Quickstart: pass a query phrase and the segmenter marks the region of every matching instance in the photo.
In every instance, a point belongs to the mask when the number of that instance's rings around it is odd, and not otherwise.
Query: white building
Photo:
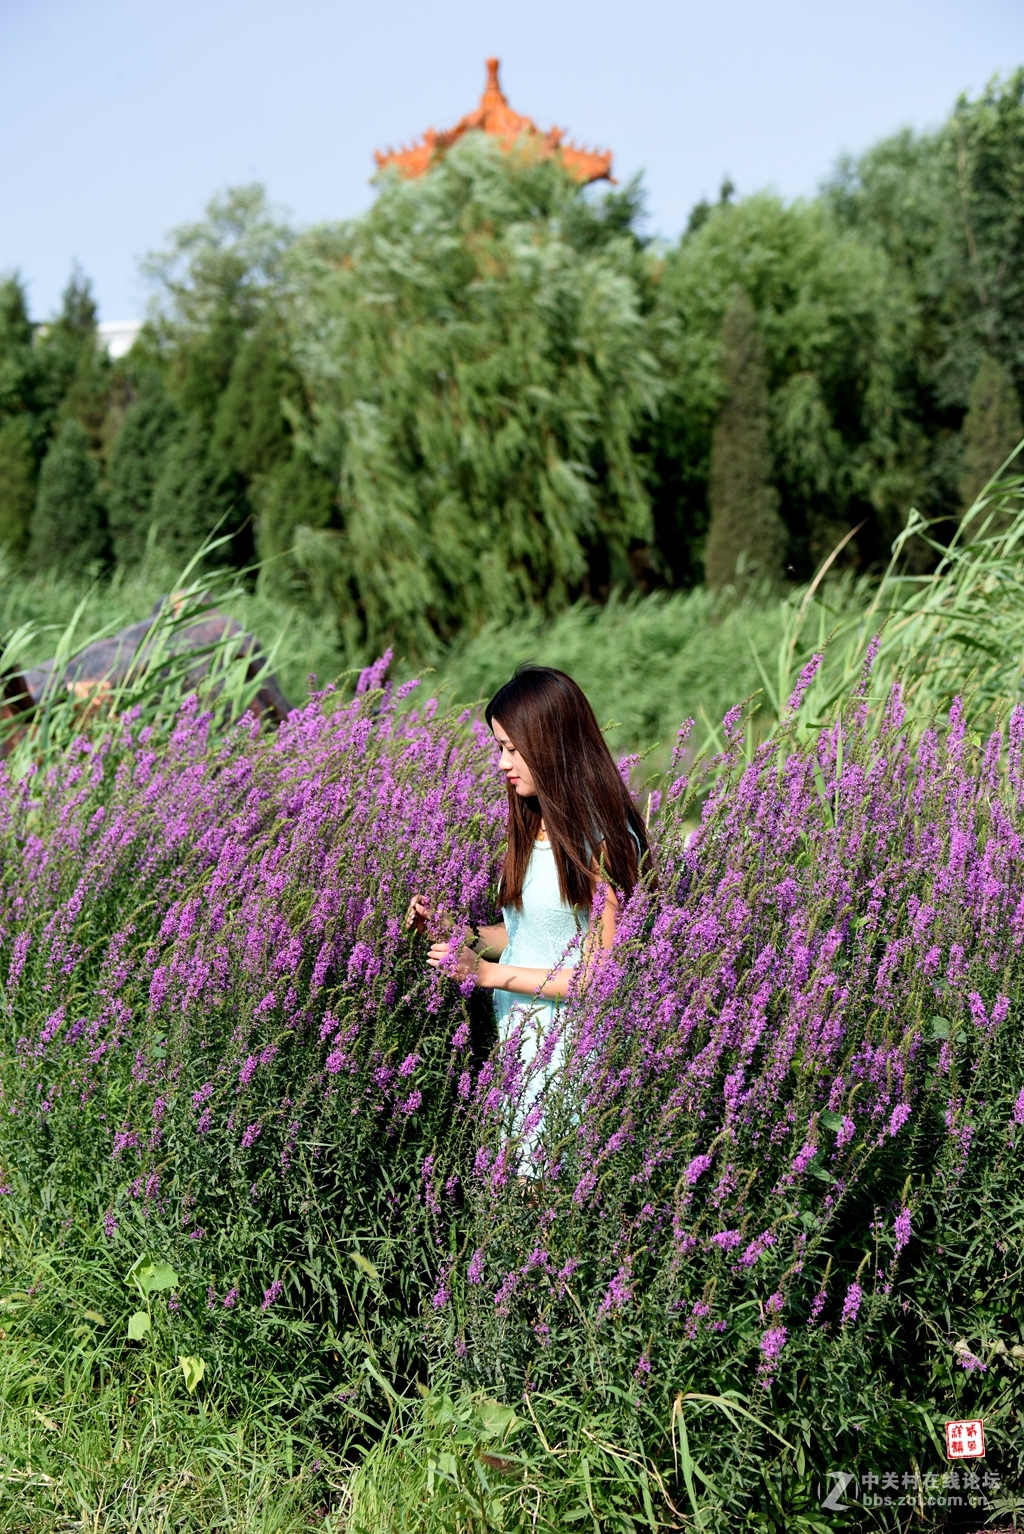
[[[130,349],[142,327],[142,322],[132,320],[100,322],[97,328],[99,344],[105,348],[112,359],[117,359],[125,355]]]

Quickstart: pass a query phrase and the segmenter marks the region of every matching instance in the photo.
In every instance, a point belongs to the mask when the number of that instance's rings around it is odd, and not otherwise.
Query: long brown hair
[[[603,877],[628,898],[650,856],[646,828],[615,765],[592,708],[580,687],[565,672],[526,664],[494,695],[484,712],[488,725],[497,720],[528,766],[537,789],[536,797],[520,796],[508,785],[508,839],[500,890],[502,904],[520,908],[527,867],[542,819],[553,850],[562,899],[569,905],[589,909],[592,898],[595,859],[601,864]]]

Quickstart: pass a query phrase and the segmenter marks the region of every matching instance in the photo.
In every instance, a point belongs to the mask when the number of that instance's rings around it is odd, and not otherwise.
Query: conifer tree
[[[962,431],[963,467],[960,484],[963,514],[967,514],[988,481],[1024,436],[1020,401],[1008,370],[994,357],[986,355],[981,362],[972,385]]]
[[[89,450],[89,437],[84,427],[77,421],[65,420],[43,462],[29,532],[29,565],[36,572],[49,570],[63,574],[83,573],[105,559],[108,548],[106,510],[99,492],[97,466]]]
[[[21,564],[27,549],[30,522],[36,494],[36,464],[33,450],[31,422],[25,414],[10,417],[0,425],[0,546],[15,563]]]
[[[152,517],[153,493],[169,451],[181,430],[180,416],[157,373],[146,373],[141,380],[136,400],[128,409],[111,451],[109,469],[109,499],[112,552],[118,564],[128,564],[138,560],[144,551]]]
[[[746,588],[761,580],[782,578],[784,564],[785,530],[778,512],[779,495],[773,485],[769,430],[768,386],[763,347],[753,306],[745,291],[738,289],[723,324],[724,372],[727,396],[713,431],[709,486],[710,524],[705,555],[706,582],[716,590],[734,583]]]
[[[292,561],[284,559],[292,550],[296,531],[301,527],[317,531],[327,528],[331,521],[338,492],[333,481],[303,454],[295,453],[262,480],[256,492],[258,515],[257,550],[260,560],[266,562],[266,579],[271,590],[295,585],[296,570]]]
[[[235,358],[227,385],[218,402],[213,433],[213,448],[250,481],[267,472],[291,454],[291,433],[283,408],[286,398],[297,402],[301,397],[301,383],[283,353],[283,340],[274,324],[267,321],[244,342]]]
[[[157,541],[173,559],[185,564],[208,538],[239,534],[249,514],[243,486],[222,458],[211,451],[208,437],[200,417],[192,415],[179,438],[171,444],[153,492],[152,519],[157,526]],[[238,563],[247,552],[224,545],[212,557],[219,563],[229,562],[233,555]]]

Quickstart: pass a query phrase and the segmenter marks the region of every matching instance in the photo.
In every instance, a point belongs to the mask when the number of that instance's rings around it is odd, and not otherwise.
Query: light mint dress
[[[498,962],[550,971],[576,967],[582,956],[582,947],[588,924],[586,911],[576,910],[562,900],[553,850],[550,841],[535,840],[523,885],[521,909],[503,907],[503,919],[509,941]],[[500,1043],[506,1043],[518,1025],[522,1024],[520,1058],[528,1073],[558,1015],[558,1002],[495,989],[494,1000]],[[564,1039],[560,1037],[542,1077],[538,1074],[530,1081],[517,1118],[525,1117],[549,1078],[560,1068],[564,1060]]]

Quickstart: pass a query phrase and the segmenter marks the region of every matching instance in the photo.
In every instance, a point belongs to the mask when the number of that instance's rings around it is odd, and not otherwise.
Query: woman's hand
[[[427,959],[428,966],[436,969],[444,967],[446,972],[460,982],[471,976],[477,979],[481,962],[477,954],[471,949],[463,945],[459,947],[458,958],[452,970],[450,956],[456,945],[448,942],[435,942],[430,947]]]
[[[427,929],[427,924],[432,912],[432,907],[428,897],[417,893],[412,898],[407,909],[405,924],[406,930],[412,930],[423,935]]]

